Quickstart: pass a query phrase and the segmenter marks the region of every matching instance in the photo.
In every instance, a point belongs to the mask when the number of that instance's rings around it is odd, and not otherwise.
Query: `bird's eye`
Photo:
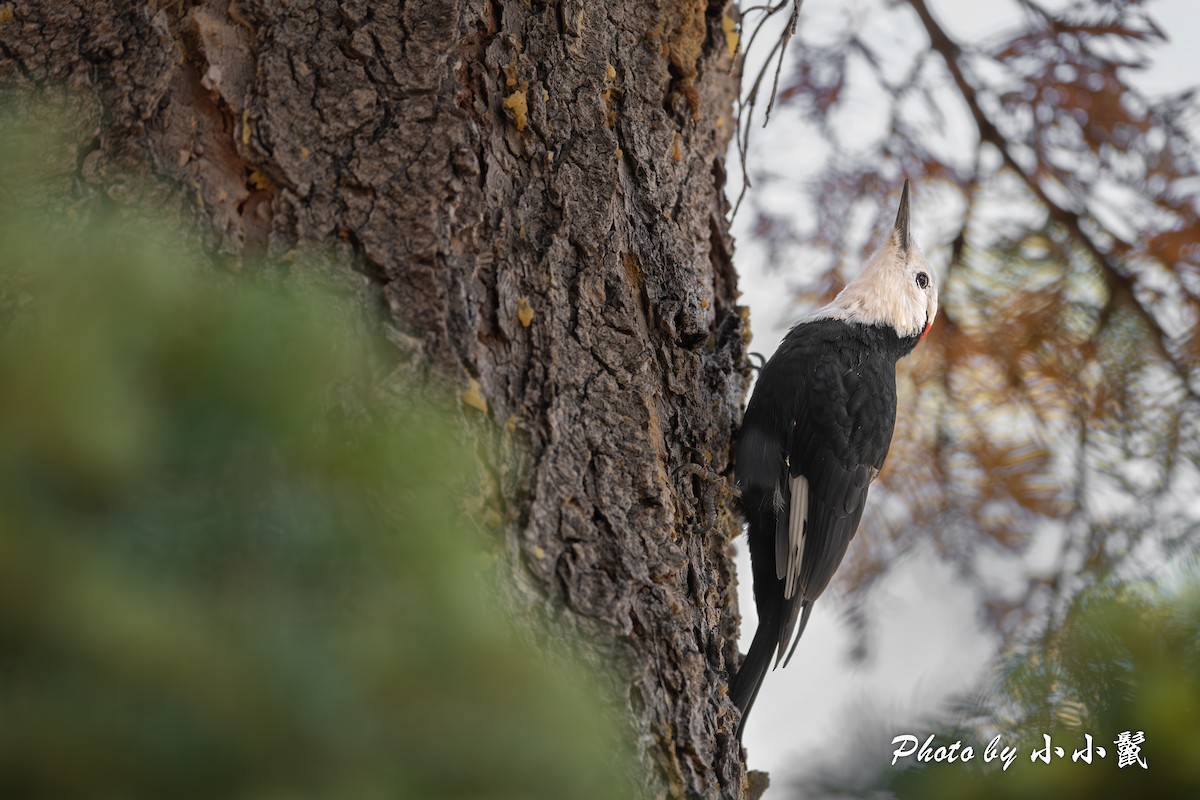
[[[916,275],[916,283],[919,288],[923,290],[927,288],[929,284],[929,279],[927,273],[921,272]]]

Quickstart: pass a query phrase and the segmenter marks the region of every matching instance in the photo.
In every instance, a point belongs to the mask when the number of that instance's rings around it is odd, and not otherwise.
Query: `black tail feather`
[[[776,649],[782,621],[778,613],[771,613],[760,621],[749,651],[732,683],[730,693],[731,697],[742,713],[736,736],[740,743],[748,715],[764,679],[771,666],[772,658]]]
[[[760,620],[749,651],[731,686],[730,695],[742,713],[736,736],[741,741],[747,718],[767,672],[770,671],[773,659],[778,664],[779,656],[783,655],[780,641],[783,625],[782,614],[773,613]],[[806,627],[813,605],[811,601],[804,603],[799,620],[799,629],[791,643],[791,647],[782,663],[786,668]],[[795,626],[795,616],[790,623]]]

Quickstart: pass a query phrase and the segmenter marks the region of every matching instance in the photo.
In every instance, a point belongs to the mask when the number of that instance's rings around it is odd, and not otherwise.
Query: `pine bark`
[[[74,190],[122,202],[130,192],[149,193],[191,225],[210,253],[233,267],[264,256],[285,263],[299,250],[318,248],[383,308],[399,363],[457,386],[464,416],[498,446],[480,449],[482,467],[491,478],[481,506],[511,570],[513,601],[523,610],[583,635],[594,661],[616,666],[650,797],[742,797],[744,776],[725,684],[736,655],[737,608],[729,545],[736,530],[722,486],[746,385],[744,309],[739,308],[723,190],[738,66],[729,0],[290,0],[200,0],[133,3],[114,0],[18,0],[0,7],[0,93],[10,98],[71,87]]]

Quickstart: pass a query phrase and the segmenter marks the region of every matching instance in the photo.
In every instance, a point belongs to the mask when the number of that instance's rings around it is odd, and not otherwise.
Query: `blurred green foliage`
[[[886,786],[900,798],[989,798],[997,800],[1037,797],[1094,799],[1135,797],[1200,798],[1200,579],[1172,592],[1125,585],[1106,585],[1088,590],[1075,599],[1064,625],[1051,633],[1037,647],[1015,654],[1003,671],[998,691],[967,712],[968,723],[953,732],[942,728],[934,745],[946,745],[959,738],[975,748],[975,758],[968,764],[931,763],[914,769],[891,768],[885,775]],[[998,732],[1004,746],[1017,745],[1018,756],[1008,771],[1001,771],[1000,762],[983,763],[983,747]],[[1147,768],[1135,763],[1120,767],[1115,740],[1123,732],[1144,733],[1139,754]],[[1033,751],[1043,749],[1048,733],[1052,748],[1063,747],[1064,758],[1050,752],[1050,764],[1030,759]],[[1074,753],[1086,747],[1085,733],[1093,737],[1092,763],[1073,760]],[[1106,750],[1103,759],[1094,750],[1098,745]]]
[[[462,521],[462,444],[445,417],[380,390],[372,381],[372,342],[323,294],[219,275],[161,226],[138,225],[121,212],[92,208],[51,215],[35,167],[53,132],[15,128],[9,119],[0,130],[0,447],[0,793],[1,797],[406,798],[626,798],[628,768],[601,705],[560,653],[553,670],[545,653],[519,642],[482,580],[482,560]]]

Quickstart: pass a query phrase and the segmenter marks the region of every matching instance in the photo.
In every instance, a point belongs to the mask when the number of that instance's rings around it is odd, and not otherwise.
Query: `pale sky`
[[[811,772],[831,756],[842,757],[862,745],[850,723],[870,713],[886,721],[887,729],[877,731],[882,744],[863,769],[874,769],[893,736],[905,733],[927,736],[920,717],[941,710],[954,693],[969,690],[994,664],[998,640],[979,626],[980,596],[929,548],[917,548],[872,588],[865,600],[870,635],[869,658],[857,665],[848,657],[854,644],[836,582],[815,607],[810,623],[789,668],[768,673],[744,735],[750,769],[767,770],[773,779],[766,800],[789,798],[788,778]],[[754,337],[750,350],[770,356],[791,322],[810,309],[797,305],[788,290],[804,282],[803,264],[777,265],[768,273],[765,248],[753,240],[751,215],[746,207],[734,226],[743,302],[750,306]],[[754,132],[750,165],[769,160],[773,172],[786,177],[761,192],[757,200],[773,210],[801,221],[808,210],[802,196],[788,192],[788,184],[799,186],[823,164],[824,146],[793,108],[778,108],[769,127]],[[1150,94],[1181,90],[1200,83],[1200,3],[1195,0],[1157,0],[1148,7],[1171,41],[1153,50],[1154,65],[1133,82]],[[883,51],[898,53],[897,69],[903,69],[904,40],[925,38],[903,8],[880,12],[878,0],[806,0],[799,25],[816,37],[842,17],[848,4],[861,21],[861,35],[872,43],[894,43]],[[930,0],[931,9],[953,36],[978,41],[988,40],[1020,20],[1015,0]],[[743,653],[749,646],[756,624],[745,538],[737,539]],[[847,135],[868,138],[885,123],[870,97],[849,97]],[[937,242],[950,221],[923,214],[917,186],[911,217],[918,242]],[[1035,563],[1057,550],[1050,541],[1032,548],[1026,559]],[[948,148],[967,122],[951,117],[947,125]],[[736,165],[731,170],[731,194],[741,187]],[[750,75],[757,61],[751,53],[746,73]],[[905,424],[900,408],[897,426]],[[1043,2],[1051,8],[1065,3]]]

